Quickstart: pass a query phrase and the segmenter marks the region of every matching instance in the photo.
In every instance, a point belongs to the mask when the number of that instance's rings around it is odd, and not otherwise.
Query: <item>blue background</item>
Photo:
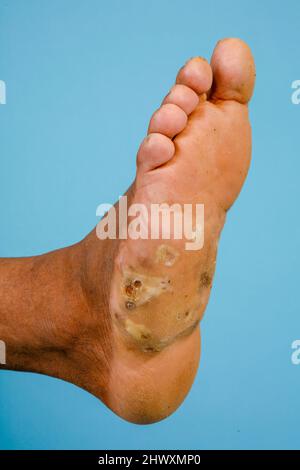
[[[291,83],[300,77],[299,41],[300,3],[296,1],[196,1],[160,0],[154,1],[0,0],[0,78],[7,84],[7,104],[0,107],[0,172],[1,256],[17,256],[37,254],[79,241],[96,223],[95,209],[100,202],[113,202],[129,186],[134,174],[136,150],[145,133],[150,116],[172,84],[178,69],[189,57],[200,54],[209,57],[217,39],[228,36],[242,37],[252,47],[257,65],[257,86],[251,109],[253,132],[253,163],[242,194],[229,214],[220,245],[216,277],[211,298],[202,326],[203,347],[201,366],[191,393],[178,411],[164,422],[149,426],[135,426],[118,419],[94,397],[69,383],[33,374],[0,372],[0,447],[4,449],[117,448],[221,449],[236,448],[300,448],[299,407],[300,367],[291,364],[291,341],[300,338],[299,255],[300,224],[299,219],[299,131],[300,107],[291,103]]]

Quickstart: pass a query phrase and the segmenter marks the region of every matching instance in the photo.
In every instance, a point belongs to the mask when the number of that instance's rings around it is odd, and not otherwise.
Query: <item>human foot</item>
[[[109,395],[109,406],[122,416],[136,422],[150,422],[165,417],[179,405],[190,388],[198,366],[200,345],[198,324],[202,317],[209,297],[214,272],[218,240],[225,220],[226,213],[240,192],[249,167],[251,148],[251,135],[247,105],[252,95],[255,78],[254,62],[248,46],[238,39],[227,39],[218,43],[212,58],[211,66],[202,58],[191,59],[178,73],[175,85],[150,120],[148,135],[142,143],[137,156],[137,173],[135,181],[129,192],[129,203],[148,205],[155,203],[204,204],[205,218],[204,247],[198,251],[185,251],[183,240],[127,240],[120,242],[116,256],[111,290],[110,311],[113,323],[114,351],[111,365]]]
[[[148,206],[154,203],[204,204],[204,247],[198,251],[185,250],[184,240],[99,240],[94,231],[79,245],[25,261],[0,263],[0,278],[6,291],[5,310],[9,311],[12,297],[16,298],[14,308],[22,314],[20,303],[24,304],[25,293],[29,295],[30,305],[37,304],[38,313],[45,304],[46,315],[40,319],[32,306],[32,320],[26,319],[21,343],[27,346],[20,357],[20,347],[10,348],[9,368],[27,369],[56,376],[77,384],[97,396],[119,415],[128,420],[138,423],[149,423],[165,418],[177,408],[189,390],[197,370],[200,353],[199,322],[203,315],[209,296],[214,271],[218,239],[224,223],[226,212],[236,199],[247,173],[250,160],[251,136],[247,105],[253,91],[255,76],[254,63],[249,48],[239,39],[226,39],[217,44],[210,65],[202,58],[191,59],[179,72],[174,86],[150,121],[148,135],[138,151],[136,179],[127,194],[129,204],[138,203]],[[14,289],[7,295],[7,286],[22,282],[23,288],[18,297]],[[48,295],[37,283],[36,279],[42,279],[43,284],[50,287]],[[16,341],[12,332],[8,337],[8,344]],[[42,351],[44,356],[37,358],[37,351]],[[34,290],[35,300],[28,294]],[[30,325],[30,333],[24,336]],[[32,342],[34,328],[34,349]]]

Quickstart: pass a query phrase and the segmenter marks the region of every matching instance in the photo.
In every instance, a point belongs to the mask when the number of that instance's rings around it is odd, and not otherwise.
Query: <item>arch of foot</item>
[[[153,245],[154,256],[148,258],[146,267],[136,253],[127,251],[122,253],[116,260],[110,307],[115,326],[125,339],[131,344],[135,344],[137,348],[146,353],[156,353],[162,350],[179,339],[192,333],[197,326],[203,315],[210,293],[213,274],[211,266],[215,266],[210,259],[213,254],[207,259],[197,259],[183,249],[169,242],[161,241]],[[185,271],[185,279],[180,275]],[[128,262],[129,258],[132,263]]]

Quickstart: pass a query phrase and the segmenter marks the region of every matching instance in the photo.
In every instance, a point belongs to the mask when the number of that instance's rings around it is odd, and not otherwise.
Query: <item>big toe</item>
[[[214,50],[211,61],[211,65],[213,73],[213,83],[211,95],[211,99],[234,100],[243,104],[248,103],[253,93],[255,81],[255,63],[249,46],[241,40],[236,38],[227,38],[218,42]]]

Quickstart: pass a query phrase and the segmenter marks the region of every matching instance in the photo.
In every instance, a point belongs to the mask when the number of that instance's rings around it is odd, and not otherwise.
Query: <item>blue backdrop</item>
[[[164,422],[145,427],[128,424],[115,416],[90,394],[68,383],[34,374],[0,372],[0,447],[4,449],[117,448],[141,449],[154,448],[184,449],[195,448],[300,448],[299,405],[300,367],[291,363],[291,343],[300,337],[299,252],[300,226],[299,220],[300,172],[299,139],[300,105],[291,104],[292,82],[300,78],[300,2],[269,1],[131,0],[46,0],[0,0],[0,77],[7,85],[7,103],[0,106],[0,170],[1,256],[17,256],[37,254],[76,242],[96,225],[95,209],[100,202],[112,202],[128,187],[134,175],[136,150],[146,131],[149,117],[171,85],[180,66],[192,55],[210,56],[217,39],[228,36],[242,37],[252,47],[257,65],[257,86],[251,109],[254,142],[252,167],[241,196],[229,214],[220,245],[216,276],[211,298],[202,326],[203,345],[201,366],[191,393],[178,411]]]

